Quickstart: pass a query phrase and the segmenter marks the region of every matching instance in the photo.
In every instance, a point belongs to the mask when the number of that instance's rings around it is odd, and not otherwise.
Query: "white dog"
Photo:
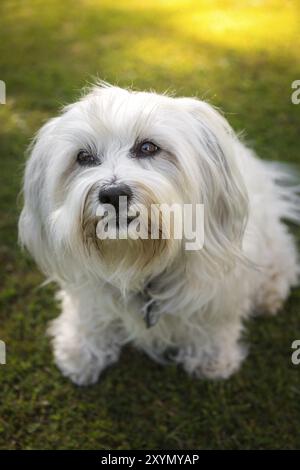
[[[300,223],[298,188],[294,184],[290,170],[279,165],[260,161],[236,136],[224,118],[210,104],[191,98],[175,98],[153,93],[135,92],[101,83],[75,104],[66,107],[60,116],[52,119],[42,127],[33,143],[25,174],[24,191],[25,204],[19,222],[20,239],[47,276],[58,283],[61,289],[62,313],[51,325],[55,360],[63,374],[79,385],[95,383],[103,370],[118,359],[122,345],[130,342],[160,362],[172,360],[197,377],[226,378],[238,369],[247,349],[240,344],[244,318],[255,312],[277,313],[298,278],[299,267],[295,242],[282,218]],[[113,239],[99,240],[96,235],[97,207],[105,202],[114,205],[118,196],[127,196],[130,208],[137,204],[203,204],[205,236],[204,248],[195,252],[184,250],[184,240],[166,239]]]

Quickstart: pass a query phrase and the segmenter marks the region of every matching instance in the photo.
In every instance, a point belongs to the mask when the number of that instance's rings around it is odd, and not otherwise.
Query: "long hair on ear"
[[[27,162],[24,176],[23,193],[24,205],[19,220],[18,232],[20,245],[28,250],[44,273],[50,276],[57,269],[53,267],[54,260],[54,252],[51,248],[48,233],[48,229],[45,224],[45,220],[47,212],[47,196],[45,193],[45,188],[46,170],[49,159],[49,148],[54,127],[58,118],[54,118],[47,122],[38,132],[28,149],[28,153],[29,157]]]
[[[193,145],[198,163],[200,176],[199,189],[201,201],[204,205],[205,221],[205,234],[204,247],[201,251],[202,260],[206,262],[206,272],[214,277],[218,274],[223,274],[234,267],[237,261],[247,262],[242,252],[242,243],[248,217],[248,197],[245,185],[237,163],[239,146],[237,137],[223,116],[211,106],[204,102],[189,98],[178,98],[185,110],[192,118],[191,132],[193,133]]]

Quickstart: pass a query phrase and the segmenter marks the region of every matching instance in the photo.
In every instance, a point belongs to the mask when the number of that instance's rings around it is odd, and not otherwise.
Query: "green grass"
[[[300,368],[291,364],[291,342],[300,337],[300,291],[296,290],[279,316],[272,318],[255,318],[248,323],[247,339],[251,346],[250,354],[241,371],[228,381],[214,383],[193,380],[175,367],[163,368],[129,347],[124,351],[118,364],[106,372],[97,385],[84,389],[77,388],[62,377],[54,365],[46,333],[47,322],[59,313],[53,299],[54,286],[39,288],[43,278],[29,258],[21,254],[17,244],[18,193],[20,188],[25,149],[35,131],[63,104],[76,99],[79,89],[95,76],[125,86],[175,91],[179,94],[203,96],[222,108],[236,130],[245,130],[248,141],[263,158],[299,162],[300,106],[291,105],[291,82],[299,78],[298,6],[296,1],[141,1],[51,0],[41,1],[2,0],[0,5],[0,78],[7,83],[7,105],[0,105],[1,161],[0,176],[1,230],[0,263],[0,338],[7,343],[7,364],[0,366],[0,449],[68,449],[241,448],[300,448]]]

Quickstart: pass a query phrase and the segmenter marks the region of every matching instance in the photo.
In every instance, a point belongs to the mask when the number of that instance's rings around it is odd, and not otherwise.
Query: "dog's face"
[[[103,86],[95,88],[80,101],[66,108],[61,116],[48,122],[37,135],[25,174],[25,203],[20,222],[20,237],[46,272],[58,277],[74,276],[77,271],[126,282],[157,274],[166,268],[182,251],[182,241],[176,240],[172,236],[165,238],[110,239],[102,240],[97,236],[97,226],[101,221],[98,212],[99,206],[110,203],[119,212],[119,196],[125,197],[130,212],[138,211],[141,205],[148,208],[150,212],[140,213],[139,222],[146,227],[150,227],[151,205],[203,203],[205,208],[205,233],[206,243],[203,253],[203,262],[224,263],[225,258],[229,260],[230,251],[240,240],[246,215],[246,197],[233,154],[233,135],[225,120],[207,104],[193,99],[173,98],[153,93],[133,92],[114,87]],[[127,217],[122,219],[127,229],[131,219]],[[125,227],[121,224],[117,227],[119,236]],[[227,250],[227,256],[222,251]]]

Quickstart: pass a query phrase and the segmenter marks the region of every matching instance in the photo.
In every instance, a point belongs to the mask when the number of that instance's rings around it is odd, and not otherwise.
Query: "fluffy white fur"
[[[298,190],[289,169],[279,165],[261,161],[239,140],[223,117],[207,103],[192,98],[175,98],[153,93],[135,92],[103,84],[96,87],[78,102],[65,108],[61,114],[44,125],[35,138],[25,172],[24,191],[25,201],[19,224],[20,239],[49,278],[57,282],[61,289],[62,314],[51,324],[55,361],[63,374],[79,385],[93,384],[105,368],[117,360],[123,345],[130,342],[158,361],[172,360],[182,365],[187,372],[198,377],[227,378],[238,369],[247,349],[240,344],[244,318],[255,312],[276,313],[297,281],[299,270],[295,242],[282,219],[300,222]],[[203,250],[190,252],[184,250],[184,240],[113,240],[101,242],[95,238],[95,212],[101,187],[121,182],[132,188],[135,203],[203,203],[205,207],[205,242]],[[164,150],[152,159],[133,159],[130,151],[136,140],[153,140]],[[79,149],[92,148],[102,159],[102,165],[86,168],[79,167],[76,159]],[[150,329],[145,324],[145,311],[149,304],[158,322]]]

